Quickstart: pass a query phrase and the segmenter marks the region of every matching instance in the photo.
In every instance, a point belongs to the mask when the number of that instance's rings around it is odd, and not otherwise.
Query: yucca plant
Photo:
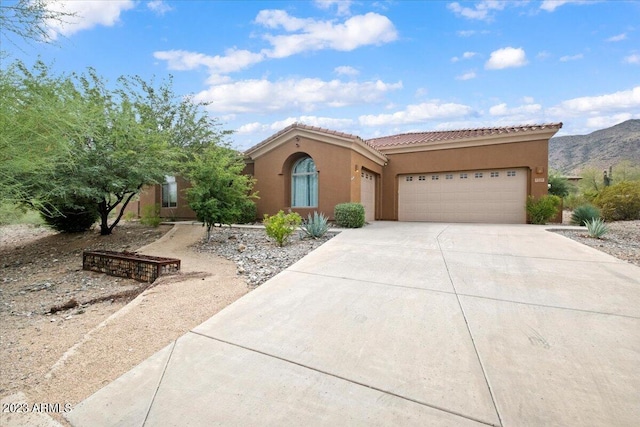
[[[583,204],[585,205],[578,206],[573,212],[571,216],[571,224],[578,225],[582,226],[587,224],[585,223],[594,219],[600,218],[600,210],[596,207],[590,204]]]
[[[302,231],[308,236],[315,238],[321,238],[328,231],[329,227],[328,221],[326,216],[322,213],[314,212],[313,215],[309,214],[306,221],[301,225]]]
[[[595,218],[590,220],[587,220],[585,224],[587,228],[590,237],[599,239],[603,236],[608,232],[608,227],[605,223],[601,218]]]

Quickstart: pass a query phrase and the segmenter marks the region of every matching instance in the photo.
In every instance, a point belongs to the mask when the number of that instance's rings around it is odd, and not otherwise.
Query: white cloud
[[[85,1],[59,0],[44,2],[47,9],[53,11],[60,11],[74,14],[77,16],[67,18],[62,22],[55,20],[45,22],[49,29],[49,38],[54,41],[59,35],[68,36],[80,31],[90,29],[96,26],[101,25],[109,27],[114,25],[119,22],[121,13],[127,10],[134,8],[135,4],[133,0],[107,0]]]
[[[624,58],[623,61],[624,63],[633,64],[640,64],[640,54],[635,53],[637,54],[632,54]]]
[[[627,37],[626,33],[622,33],[620,34],[615,36],[609,37],[611,38],[606,39],[606,41],[611,42],[616,42],[625,40]]]
[[[539,8],[548,12],[553,12],[559,7],[566,4],[586,4],[590,2],[593,3],[593,0],[590,1],[586,0],[544,0]]]
[[[458,62],[459,60],[466,59],[470,59],[477,55],[477,52],[473,52],[467,51],[468,52],[464,52],[461,58],[457,57],[454,57],[450,60],[453,62]]]
[[[560,60],[562,62],[567,62],[576,60],[583,59],[584,55],[582,54],[577,54],[575,55],[567,55],[560,57],[559,61]]]
[[[545,51],[540,51],[536,56],[537,58],[541,60],[545,60],[545,59],[550,57],[551,55],[549,52]]]
[[[334,69],[335,74],[342,75],[355,76],[359,74],[359,71],[353,67],[349,66],[339,66]]]
[[[472,79],[476,78],[476,74],[475,71],[469,71],[465,73],[456,77],[457,80],[463,80],[463,81]]]
[[[598,96],[585,97],[581,97],[568,100],[562,102],[558,105],[549,109],[549,113],[560,118],[568,116],[574,116],[581,117],[587,114],[594,116],[601,116],[609,113],[622,112],[626,110],[632,109],[636,110],[640,109],[640,86],[637,86],[632,89]]]
[[[491,53],[489,60],[485,64],[485,69],[500,69],[525,66],[528,63],[526,57],[525,51],[521,48],[506,47],[506,48],[499,49]]]
[[[490,20],[493,18],[490,12],[496,10],[503,10],[505,7],[507,2],[503,1],[485,0],[475,4],[475,8],[464,7],[457,2],[454,2],[447,5],[447,8],[452,11],[457,15],[468,19],[485,20]]]
[[[531,103],[517,107],[508,108],[506,103],[502,103],[491,107],[489,110],[490,115],[495,116],[525,117],[540,113],[542,110],[542,106],[539,104],[535,104]]]
[[[368,115],[363,115],[359,117],[359,123],[364,126],[382,126],[421,123],[427,121],[437,119],[446,119],[457,118],[467,116],[473,113],[473,109],[469,106],[455,103],[442,103],[436,99],[432,101],[419,104],[409,105],[403,110],[390,114]]]
[[[600,129],[607,128],[627,120],[640,118],[640,113],[633,114],[631,113],[622,113],[618,114],[593,117],[586,120],[586,127],[593,129]]]
[[[402,88],[402,82],[392,83],[386,83],[380,80],[364,82],[343,82],[339,80],[325,81],[315,78],[294,79],[290,78],[276,81],[262,80],[246,80],[216,85],[209,88],[197,94],[194,98],[197,102],[201,101],[210,103],[207,108],[213,112],[234,113],[259,112],[270,112],[296,110],[310,111],[322,107],[341,107],[350,105],[380,102],[386,93]]]
[[[456,34],[461,37],[469,37],[473,36],[476,32],[475,30],[458,30]]]
[[[174,9],[163,0],[152,0],[147,3],[147,8],[151,10],[155,13],[159,15],[163,15],[168,12],[173,10]]]
[[[350,9],[352,2],[351,0],[314,0],[315,5],[321,9],[328,9],[335,5],[337,8],[337,15],[350,15]]]
[[[253,133],[264,132],[268,127],[258,122],[251,122],[253,123],[248,123],[241,126],[235,130],[236,135],[237,134],[251,134]]]
[[[396,40],[398,35],[393,23],[386,17],[372,12],[362,15],[353,16],[343,23],[335,23],[331,21],[316,21],[312,19],[301,19],[290,16],[287,12],[279,10],[262,10],[258,15],[255,22],[271,29],[282,29],[291,34],[285,34],[277,35],[267,34],[262,37],[272,45],[272,50],[264,51],[271,58],[281,58],[307,51],[330,49],[341,51],[350,51],[365,45],[379,45]]]
[[[154,52],[154,58],[168,61],[168,68],[174,70],[192,70],[203,66],[208,68],[212,74],[224,74],[239,71],[263,60],[265,56],[261,53],[255,53],[245,50],[230,49],[226,51],[224,56],[211,56],[199,53],[180,50],[160,51]]]
[[[306,124],[306,125],[319,127],[341,131],[353,125],[354,121],[352,119],[332,118],[328,117],[308,116],[304,115],[297,118],[287,120],[294,120],[289,123],[296,122]],[[279,130],[283,128],[275,123],[271,125],[273,130]]]

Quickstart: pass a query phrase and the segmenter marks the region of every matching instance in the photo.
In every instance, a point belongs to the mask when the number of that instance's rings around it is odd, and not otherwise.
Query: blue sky
[[[489,1],[467,2],[423,1],[164,1],[70,0],[50,2],[49,8],[77,12],[78,19],[50,30],[56,44],[34,43],[27,45],[1,42],[10,57],[32,63],[38,56],[61,72],[81,71],[90,66],[112,82],[120,75],[163,78],[173,74],[175,91],[211,103],[207,111],[236,133],[230,138],[235,148],[246,149],[295,121],[355,134],[367,138],[404,132],[502,126],[563,121],[564,127],[558,135],[583,134],[640,116],[640,1]]]

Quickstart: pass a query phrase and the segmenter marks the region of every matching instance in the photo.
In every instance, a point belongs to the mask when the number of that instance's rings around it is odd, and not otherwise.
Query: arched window
[[[317,207],[318,203],[318,176],[315,164],[312,158],[308,157],[304,157],[296,162],[293,167],[291,180],[292,184],[291,198],[291,202],[292,207]]]

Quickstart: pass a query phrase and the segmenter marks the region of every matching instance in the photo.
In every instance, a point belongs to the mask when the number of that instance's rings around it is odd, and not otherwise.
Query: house
[[[547,194],[548,154],[548,140],[562,127],[562,123],[445,131],[407,133],[364,140],[356,135],[295,123],[278,132],[245,152],[245,172],[255,177],[260,199],[256,201],[259,217],[290,209],[304,216],[316,210],[332,218],[335,205],[344,202],[358,202],[364,204],[367,221],[380,220],[452,222],[526,223],[525,203],[528,196],[538,197]],[[179,193],[188,183],[171,179],[160,188],[150,189],[141,196],[141,203],[161,203],[161,217],[173,212],[176,217],[193,218]]]

